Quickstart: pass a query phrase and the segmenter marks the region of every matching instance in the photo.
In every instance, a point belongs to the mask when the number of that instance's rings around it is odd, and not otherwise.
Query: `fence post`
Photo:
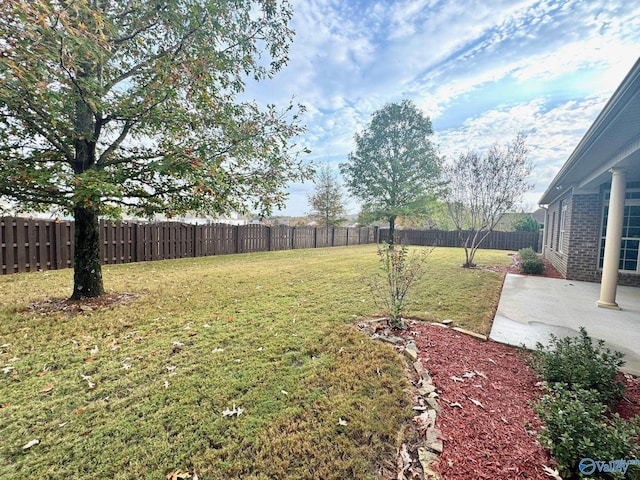
[[[15,273],[14,268],[14,251],[13,247],[14,241],[13,228],[14,218],[5,218],[5,235],[6,257],[6,273],[11,274]]]
[[[272,242],[271,233],[271,227],[267,225],[266,227],[267,247],[266,251],[272,251],[272,245],[271,247]]]

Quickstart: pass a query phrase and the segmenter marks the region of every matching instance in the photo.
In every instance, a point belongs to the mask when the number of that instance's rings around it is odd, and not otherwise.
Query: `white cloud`
[[[531,151],[538,165],[535,175],[536,191],[542,191],[569,155],[613,91],[640,54],[640,6],[624,0],[601,2],[597,0],[477,0],[461,2],[450,0],[353,0],[293,0],[295,38],[291,49],[289,65],[272,80],[259,85],[251,85],[246,94],[263,102],[287,103],[292,96],[309,108],[303,119],[309,130],[302,142],[312,150],[311,160],[337,163],[344,160],[353,146],[353,135],[366,126],[372,112],[389,102],[410,98],[432,118],[446,124],[446,130],[437,133],[437,143],[448,156],[470,147],[482,148],[496,141],[507,142],[519,131],[528,132]],[[312,188],[307,185],[298,187],[288,210],[299,208],[301,191]]]

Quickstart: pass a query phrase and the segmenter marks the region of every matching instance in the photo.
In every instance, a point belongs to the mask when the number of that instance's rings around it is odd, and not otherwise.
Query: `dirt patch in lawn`
[[[528,352],[492,341],[484,341],[442,326],[413,321],[401,335],[414,340],[418,348],[418,357],[431,376],[439,394],[438,401],[441,409],[436,424],[444,444],[444,451],[432,468],[441,475],[442,480],[465,479],[484,479],[499,480],[526,479],[549,480],[544,467],[554,468],[554,461],[536,439],[543,425],[530,406],[543,392],[539,378],[527,365]],[[627,385],[627,393],[615,410],[625,418],[640,414],[640,378],[620,374],[620,378]]]
[[[30,304],[25,310],[43,315],[47,315],[53,313],[63,313],[71,316],[90,313],[94,311],[119,305],[126,305],[130,303],[141,296],[139,293],[117,292],[112,292],[96,298],[88,298],[80,300],[60,299],[51,299]]]

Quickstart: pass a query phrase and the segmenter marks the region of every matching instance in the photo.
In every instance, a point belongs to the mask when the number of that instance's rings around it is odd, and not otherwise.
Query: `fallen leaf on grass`
[[[193,476],[189,473],[181,470],[177,470],[169,473],[165,476],[166,480],[185,480],[193,478],[191,477]]]
[[[222,412],[222,416],[225,417],[239,416],[244,412],[244,408],[237,408],[235,404],[233,404],[233,409],[229,409],[228,407]]]
[[[80,407],[74,411],[74,415],[78,415],[85,411],[86,409],[86,407]]]
[[[285,390],[281,390],[281,393],[285,395],[289,395],[289,392]]]
[[[33,439],[25,444],[22,448],[24,450],[30,449],[32,447],[39,444],[40,442],[41,441],[37,439]]]
[[[348,424],[348,422],[340,417],[339,417],[338,421],[338,425],[343,426],[347,426]]]
[[[224,352],[224,349],[222,348],[216,348],[212,350],[212,353],[219,353]]]
[[[42,389],[40,393],[48,393],[52,391],[55,387],[56,386],[52,383],[50,383]]]
[[[163,385],[165,389],[169,387],[169,382],[165,380]]]
[[[7,374],[15,370],[15,367],[11,366],[8,366],[4,367],[3,370],[2,370],[4,374]]]

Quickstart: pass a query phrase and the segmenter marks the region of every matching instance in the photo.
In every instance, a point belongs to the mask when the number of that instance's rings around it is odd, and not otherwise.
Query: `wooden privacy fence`
[[[378,228],[327,228],[249,225],[235,226],[226,224],[198,225],[170,222],[150,223],[100,221],[100,232],[103,264],[112,264],[229,254],[308,248],[357,245],[376,242]],[[17,218],[0,218],[0,239],[2,267],[2,274],[69,268],[73,266],[74,244],[74,222]]]
[[[540,236],[539,232],[517,231],[511,232],[493,231],[488,236],[481,244],[481,249],[488,249],[511,250],[516,251],[524,248],[531,247],[534,251],[538,251]],[[404,242],[409,245],[456,247],[461,246],[459,234],[457,231],[428,230],[425,231],[417,230],[396,230],[397,241]],[[383,230],[381,229],[379,233],[379,241],[388,241],[389,230]],[[463,235],[469,233],[463,231]]]
[[[241,253],[368,244],[388,240],[388,230],[373,228],[327,228],[250,225],[237,226],[224,224],[198,225],[171,222],[149,223],[100,221],[100,232],[103,264],[112,264]],[[0,238],[2,274],[69,268],[73,266],[74,244],[74,222],[17,218],[0,218]],[[426,230],[396,230],[399,240],[411,245],[454,247],[460,246],[458,233],[454,231]],[[530,247],[537,251],[540,237],[538,232],[492,232],[480,247],[490,249],[515,250]]]

